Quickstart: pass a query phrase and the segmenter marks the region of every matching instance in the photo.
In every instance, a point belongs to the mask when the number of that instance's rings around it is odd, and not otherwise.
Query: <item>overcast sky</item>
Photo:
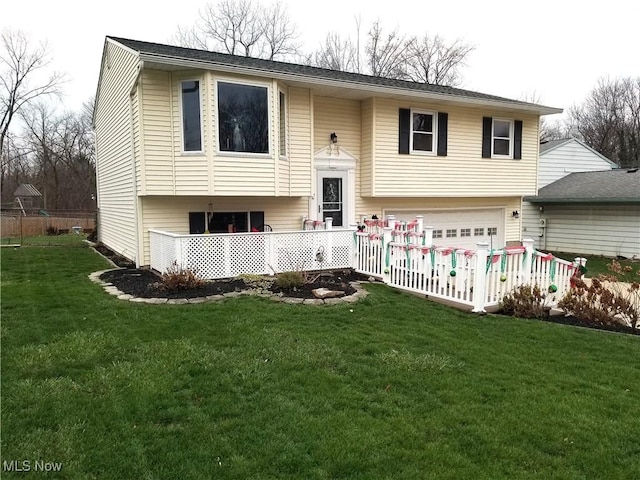
[[[605,3],[567,0],[506,1],[476,0],[438,1],[327,0],[314,2],[283,0],[288,6],[292,21],[298,26],[301,41],[306,51],[315,50],[329,30],[349,34],[355,32],[355,16],[360,15],[364,26],[379,18],[388,30],[397,27],[406,34],[439,34],[449,40],[460,38],[475,46],[464,72],[463,88],[518,99],[535,94],[542,104],[566,109],[584,100],[600,77],[640,76],[640,38],[637,13],[630,10],[632,2],[628,0],[609,0]],[[77,110],[96,90],[104,38],[109,35],[167,44],[179,25],[192,24],[205,1],[181,0],[177,3],[142,0],[111,0],[104,2],[65,0],[26,0],[17,2],[4,1],[0,10],[0,26],[25,30],[34,41],[46,40],[53,55],[53,68],[67,73],[69,80],[65,86],[65,107]]]

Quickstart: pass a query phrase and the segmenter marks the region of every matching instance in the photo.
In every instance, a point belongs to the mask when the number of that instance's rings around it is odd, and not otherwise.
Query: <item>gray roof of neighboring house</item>
[[[539,204],[562,203],[640,203],[640,169],[620,169],[601,171],[572,173],[540,189],[537,196],[531,196],[523,197],[525,201]]]
[[[38,197],[42,196],[40,192],[31,184],[22,184],[14,191],[14,197]]]
[[[149,56],[148,60],[161,63],[170,60],[181,60],[202,62],[212,65],[220,65],[236,67],[252,70],[256,73],[277,73],[296,76],[311,82],[320,80],[337,81],[354,85],[377,87],[386,87],[400,90],[455,97],[497,102],[514,107],[526,108],[539,110],[542,114],[562,112],[560,109],[452,87],[385,78],[297,64],[212,52],[122,38],[111,36],[106,37],[139,53],[144,61],[145,56]]]

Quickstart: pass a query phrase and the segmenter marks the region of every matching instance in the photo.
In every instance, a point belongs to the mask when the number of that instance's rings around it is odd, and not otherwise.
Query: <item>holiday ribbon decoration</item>
[[[554,282],[555,282],[556,267],[557,263],[556,259],[552,257],[549,270],[550,279],[551,283],[548,289],[550,293],[554,293],[557,291],[557,287]]]
[[[388,242],[386,246],[385,261],[385,266],[388,268],[390,266],[391,242]]]
[[[450,272],[450,276],[455,277],[457,272],[456,273],[457,259],[457,254],[455,249],[454,248],[451,252],[452,255],[451,260],[451,265],[452,269]]]
[[[501,261],[500,272],[501,270],[500,280],[501,282],[505,282],[507,278],[505,273],[506,269],[507,257],[507,250],[505,249],[502,255]]]
[[[485,272],[487,275],[491,267],[493,254],[493,249],[491,249],[489,255],[487,259],[486,268],[486,272]]]

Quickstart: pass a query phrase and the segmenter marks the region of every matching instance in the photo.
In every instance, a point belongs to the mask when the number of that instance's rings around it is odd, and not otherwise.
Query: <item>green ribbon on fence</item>
[[[493,249],[491,249],[489,255],[487,259],[486,270],[485,274],[486,273],[487,275],[489,271],[492,263],[493,255]]]
[[[500,269],[501,273],[504,273],[506,269],[507,257],[507,253],[504,249],[501,260],[501,265]]]
[[[386,244],[385,262],[385,266],[388,268],[390,265],[390,254],[391,242],[390,242]]]
[[[557,263],[555,258],[554,257],[551,261],[550,268],[550,281],[553,283],[555,281],[556,267]]]
[[[431,257],[431,268],[435,268],[436,266],[436,249],[432,247],[429,250],[429,254]]]
[[[457,251],[454,249],[451,254],[452,255],[451,260],[451,266],[454,270],[456,268],[457,264]]]
[[[406,267],[409,268],[410,268],[411,259],[410,258],[411,254],[410,249],[408,243],[405,247],[406,251],[406,257],[407,263]]]

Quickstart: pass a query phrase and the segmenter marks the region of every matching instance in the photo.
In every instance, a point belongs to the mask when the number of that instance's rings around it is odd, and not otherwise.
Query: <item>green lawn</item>
[[[577,257],[582,257],[587,259],[586,267],[587,267],[586,277],[594,277],[599,274],[608,274],[615,275],[619,281],[629,282],[640,281],[640,260],[622,259],[617,260],[623,268],[630,267],[630,271],[617,274],[611,271],[608,267],[614,259],[597,255],[580,254],[563,252],[552,252],[556,257],[571,261]]]
[[[179,305],[145,305],[116,300],[86,278],[90,272],[108,267],[105,261],[75,241],[64,247],[2,248],[2,461],[30,461],[30,473],[2,472],[2,478],[147,479],[429,479],[640,479],[640,338],[547,323],[496,316],[477,317],[378,285],[367,286],[372,294],[357,304],[320,307],[278,304],[265,299],[244,297],[213,304]],[[55,474],[35,471],[35,461],[60,462],[63,470]]]

